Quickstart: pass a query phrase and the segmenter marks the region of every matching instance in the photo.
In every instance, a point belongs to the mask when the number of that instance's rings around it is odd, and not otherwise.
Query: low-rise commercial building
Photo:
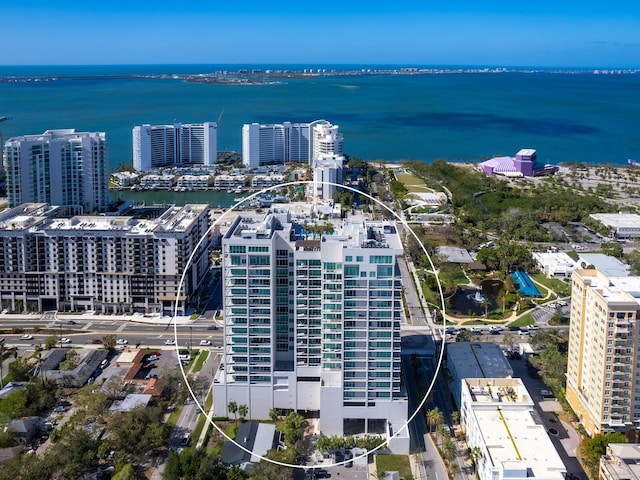
[[[598,221],[610,229],[610,236],[612,237],[624,239],[625,238],[640,238],[640,215],[633,213],[618,212],[620,213],[605,213],[591,214],[590,217]]]
[[[549,278],[558,277],[570,277],[572,273],[579,266],[576,262],[564,252],[533,252],[533,257],[536,261],[540,270]]]
[[[489,342],[456,342],[446,344],[446,367],[450,375],[450,390],[458,409],[461,409],[461,400],[463,381],[468,378],[512,378],[513,370],[499,345]]]
[[[480,480],[510,479],[515,480],[532,478],[547,480],[564,480],[566,469],[548,434],[540,417],[534,409],[534,403],[520,378],[472,378],[462,381],[461,404],[461,421],[464,425],[468,444],[471,449],[478,448],[480,453],[477,463],[477,472]]]

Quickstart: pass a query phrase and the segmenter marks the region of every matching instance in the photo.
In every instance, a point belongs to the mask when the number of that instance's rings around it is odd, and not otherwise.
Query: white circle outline
[[[443,340],[441,344],[440,356],[431,382],[422,400],[408,419],[393,435],[385,440],[378,446],[360,455],[350,459],[328,465],[324,464],[320,467],[331,468],[355,461],[379,450],[406,429],[408,432],[408,425],[418,414],[426,402],[434,386],[442,365],[446,336],[446,313],[444,297],[438,273],[429,254],[424,245],[413,230],[403,218],[381,201],[359,190],[349,186],[327,181],[318,182],[311,180],[286,182],[261,189],[244,198],[230,207],[216,220],[212,224],[202,236],[195,246],[186,263],[177,288],[176,299],[179,299],[186,274],[196,253],[205,239],[226,215],[248,200],[267,192],[289,186],[312,185],[319,183],[344,189],[363,196],[375,202],[393,215],[414,237],[427,257],[432,271],[435,276],[441,301],[441,309],[443,317]],[[186,386],[198,408],[208,421],[222,436],[245,452],[267,462],[281,466],[306,470],[317,468],[320,466],[306,465],[299,465],[282,462],[259,455],[241,445],[231,438],[213,421],[212,417],[199,402],[186,376],[182,362],[178,362]],[[177,325],[176,320],[179,302],[175,302],[173,323],[174,329],[175,351],[179,356],[179,347],[177,337]]]

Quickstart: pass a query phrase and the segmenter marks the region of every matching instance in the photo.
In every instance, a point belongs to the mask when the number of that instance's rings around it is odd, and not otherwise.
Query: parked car
[[[151,369],[156,368],[156,364],[154,363],[148,363],[144,365],[143,364],[142,369]]]
[[[147,356],[147,361],[151,362],[153,361],[157,361],[160,357],[158,355],[154,354]]]
[[[540,395],[544,398],[548,398],[553,397],[553,393],[551,390],[547,389],[541,389],[540,391]]]
[[[63,337],[58,341],[62,344],[68,344],[72,342],[71,339],[70,339],[66,337]]]
[[[175,345],[176,343],[175,339],[174,339],[170,338],[172,339],[168,339],[165,341],[165,345]]]
[[[211,345],[211,341],[209,340],[201,340],[199,343],[200,346],[209,346]]]
[[[190,442],[190,433],[186,432],[181,439],[180,444],[180,445],[184,447],[188,445]]]
[[[128,344],[128,340],[124,339],[117,339],[116,342],[116,344],[121,345],[126,345]]]

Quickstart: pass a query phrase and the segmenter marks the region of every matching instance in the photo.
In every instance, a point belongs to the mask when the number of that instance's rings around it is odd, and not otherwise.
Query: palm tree
[[[448,431],[448,430],[447,426],[443,423],[439,423],[436,427],[436,435],[438,443],[441,445],[447,435]]]
[[[445,458],[449,461],[452,461],[456,456],[457,450],[456,445],[453,440],[450,438],[445,441],[445,442],[443,446],[444,454]]]
[[[478,446],[471,448],[469,452],[469,457],[473,464],[474,468],[474,476],[476,473],[477,469],[479,460],[483,457],[482,452]]]
[[[457,411],[453,411],[451,415],[452,416],[452,420],[454,424],[459,424],[460,420],[460,413]]]
[[[426,419],[431,431],[432,427],[439,424],[444,423],[444,416],[441,410],[437,407],[427,411]]]
[[[244,422],[246,416],[247,416],[249,409],[248,411],[248,407],[246,404],[242,404],[238,406],[238,415],[240,418],[241,422]]]
[[[227,408],[229,413],[234,414],[236,422],[236,427],[237,425],[237,420],[238,406],[236,402],[234,401],[230,401],[228,404]]]

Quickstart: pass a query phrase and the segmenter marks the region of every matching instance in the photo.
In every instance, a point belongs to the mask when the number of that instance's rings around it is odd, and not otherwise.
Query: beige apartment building
[[[572,276],[571,316],[567,374],[567,399],[589,434],[636,429],[640,424],[640,358],[637,321],[640,316],[640,277],[623,276],[611,277],[595,269],[575,270]]]
[[[94,310],[107,313],[131,312],[172,314],[177,308],[178,314],[185,314],[187,307],[209,269],[208,253],[214,233],[209,231],[204,241],[199,241],[212,225],[208,205],[161,206],[138,209],[135,214],[124,216],[87,216],[59,217],[59,208],[42,203],[23,204],[0,213],[0,300],[3,309],[20,312],[50,310],[69,311]],[[184,282],[180,288],[180,281],[184,274]]]

